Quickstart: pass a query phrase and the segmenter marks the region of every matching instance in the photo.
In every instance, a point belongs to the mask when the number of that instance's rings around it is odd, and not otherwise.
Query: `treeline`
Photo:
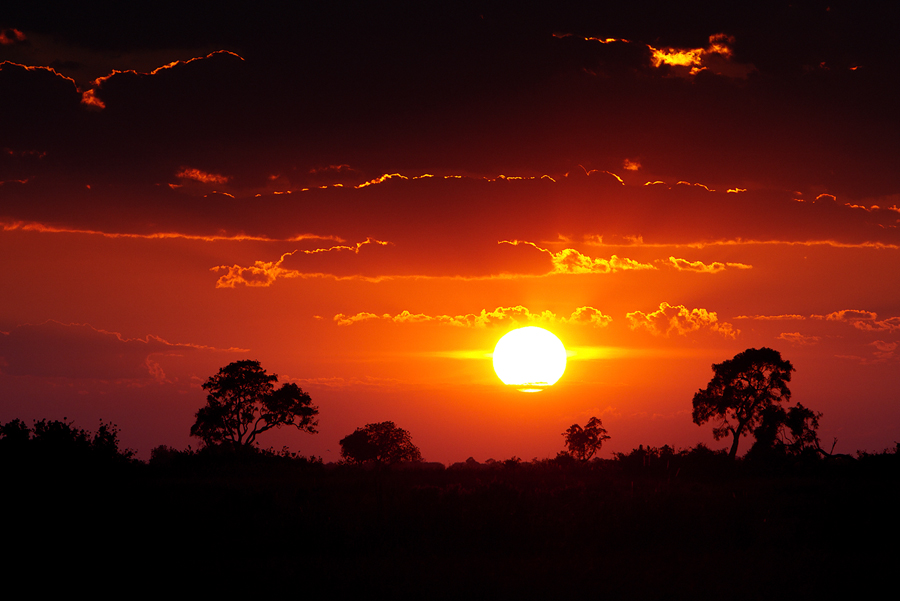
[[[552,596],[563,585],[568,592],[590,595],[600,587],[607,599],[797,599],[827,597],[841,573],[864,579],[892,573],[893,561],[871,537],[893,538],[899,533],[896,506],[900,485],[900,447],[847,459],[808,454],[731,460],[725,450],[642,446],[609,459],[580,460],[565,452],[548,459],[467,460],[449,465],[419,461],[326,463],[285,450],[208,445],[196,450],[156,446],[148,462],[137,461],[130,450],[119,448],[115,427],[103,424],[97,432],[84,431],[67,422],[38,421],[31,428],[15,420],[0,427],[0,454],[4,515],[12,517],[4,534],[19,549],[9,573],[50,570],[60,579],[98,571],[132,577],[179,578],[215,587],[242,573],[249,581],[267,573],[267,593],[290,593],[298,582],[317,582],[333,595],[385,593],[402,597],[455,598],[474,592],[476,597],[529,598]]]
[[[262,465],[317,469],[343,469],[349,472],[393,469],[409,472],[458,471],[468,470],[485,473],[519,470],[544,470],[633,474],[674,478],[686,476],[710,476],[768,470],[772,472],[847,466],[857,464],[886,466],[900,461],[900,442],[895,447],[876,452],[858,451],[855,457],[850,455],[822,454],[811,448],[797,454],[785,446],[754,445],[744,457],[732,461],[726,450],[714,450],[702,443],[686,449],[676,449],[668,445],[658,447],[641,445],[626,453],[614,453],[612,459],[586,458],[571,450],[581,448],[571,444],[572,432],[583,432],[576,424],[564,434],[567,447],[553,458],[524,460],[518,457],[480,462],[473,458],[448,465],[424,461],[418,453],[410,459],[406,456],[394,463],[361,453],[347,453],[339,464],[325,464],[320,457],[304,456],[285,447],[279,450],[246,445],[212,444],[182,450],[163,445],[152,448],[149,461],[136,460],[135,451],[121,446],[118,426],[101,421],[96,432],[77,427],[65,418],[61,420],[36,420],[30,427],[18,418],[0,425],[0,464],[7,468],[33,466],[87,467],[148,465],[158,469],[192,466]],[[408,445],[408,433],[385,421],[383,430],[400,432]],[[366,429],[360,428],[353,434],[358,438]]]

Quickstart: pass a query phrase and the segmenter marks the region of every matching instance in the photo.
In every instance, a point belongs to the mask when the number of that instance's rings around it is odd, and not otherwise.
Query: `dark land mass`
[[[148,464],[125,459],[68,459],[1,454],[2,490],[7,581],[72,591],[84,588],[115,596],[130,591],[182,592],[207,597],[217,593],[333,598],[356,594],[417,598],[562,598],[572,596],[601,599],[828,599],[842,589],[865,599],[896,587],[900,454],[897,449],[849,458],[785,457],[735,461],[701,446],[686,452],[642,447],[615,459],[581,463],[565,457],[527,463],[515,459],[481,464],[473,460],[448,467],[424,463],[381,466],[324,465],[318,460],[269,452],[222,455],[161,449]]]

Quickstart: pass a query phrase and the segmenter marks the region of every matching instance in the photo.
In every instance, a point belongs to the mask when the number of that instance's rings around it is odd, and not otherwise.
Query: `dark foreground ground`
[[[472,464],[468,466],[368,469],[273,457],[237,459],[178,457],[152,465],[2,465],[4,581],[26,583],[32,593],[44,588],[107,598],[149,593],[207,598],[215,595],[333,599],[359,596],[437,599],[475,598],[702,599],[830,599],[848,589],[855,598],[892,597],[897,593],[900,455],[885,453],[852,460],[770,465],[730,464],[719,456],[693,463],[618,459],[582,465],[562,462]]]

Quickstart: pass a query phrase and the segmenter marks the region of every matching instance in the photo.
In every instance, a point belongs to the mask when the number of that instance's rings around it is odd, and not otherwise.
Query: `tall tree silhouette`
[[[312,405],[310,396],[294,383],[285,384],[279,389],[274,388],[278,376],[267,374],[258,361],[241,360],[224,367],[201,386],[208,391],[207,404],[196,412],[196,420],[190,431],[191,435],[201,438],[205,445],[228,443],[238,447],[248,447],[254,444],[258,435],[270,429],[285,426],[293,426],[304,432],[316,433],[318,408]]]
[[[595,453],[599,451],[604,441],[610,438],[600,419],[592,416],[583,429],[579,424],[574,424],[563,433],[567,450],[570,455],[581,461],[588,461]]]
[[[409,432],[401,428],[396,427],[394,423],[390,421],[368,424],[362,428],[358,428],[340,441],[341,449],[341,456],[346,460],[358,463],[373,461],[377,464],[391,464],[406,461],[421,461],[422,457],[418,447],[412,443]]]
[[[693,396],[693,421],[700,426],[710,420],[717,422],[712,432],[716,440],[732,435],[732,445],[728,456],[733,460],[736,456],[740,437],[754,432],[763,422],[763,418],[769,408],[789,402],[791,393],[787,385],[794,369],[790,362],[782,359],[779,351],[764,347],[759,349],[748,349],[738,354],[732,359],[713,365],[714,376],[705,389],[700,390]]]

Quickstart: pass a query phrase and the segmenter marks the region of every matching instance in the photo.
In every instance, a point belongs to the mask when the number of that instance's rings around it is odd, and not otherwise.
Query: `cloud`
[[[818,336],[804,335],[798,332],[794,332],[790,333],[781,333],[777,338],[796,345],[812,345],[818,343],[820,339]]]
[[[352,315],[339,314],[334,316],[334,320],[338,326],[348,326],[361,322],[375,320],[388,321],[394,323],[435,323],[460,327],[490,327],[501,325],[529,323],[536,324],[568,323],[590,325],[597,327],[606,327],[613,318],[592,307],[586,306],[578,308],[568,317],[560,317],[550,311],[534,313],[522,305],[511,307],[498,307],[492,311],[482,310],[477,314],[472,313],[463,315],[428,315],[420,313],[415,314],[405,310],[395,315],[387,314],[378,315],[373,313],[363,312]]]
[[[703,329],[714,331],[730,339],[736,338],[740,331],[736,329],[730,323],[718,321],[717,313],[701,308],[688,309],[683,305],[674,306],[662,301],[658,310],[648,313],[637,311],[625,314],[632,330],[643,328],[655,335],[663,335],[668,336],[673,333],[677,335],[683,335]]]
[[[201,351],[247,352],[245,349],[220,349],[202,345],[171,343],[157,336],[149,335],[144,338],[127,338],[118,333],[95,328],[87,324],[67,324],[51,320],[40,324],[28,324],[17,326],[7,333],[0,333],[0,371],[7,375],[119,381],[124,380],[165,382],[167,378],[158,361],[162,356],[175,356]]]
[[[574,323],[594,325],[600,327],[606,327],[612,320],[612,316],[604,315],[601,311],[589,306],[577,308],[568,319],[568,323]]]
[[[24,231],[42,233],[55,233],[93,235],[114,239],[137,239],[154,240],[179,239],[209,242],[235,241],[276,242],[297,242],[307,240],[329,240],[337,242],[344,242],[340,237],[328,235],[306,234],[300,234],[284,238],[272,238],[265,236],[253,236],[240,233],[232,234],[221,233],[216,235],[204,235],[175,232],[132,233],[124,232],[111,232],[52,226],[40,222],[6,221],[0,220],[0,231]]]
[[[877,349],[874,354],[877,358],[884,361],[891,359],[895,356],[895,352],[898,346],[898,342],[888,342],[880,340],[877,340],[869,343]]]
[[[89,84],[96,87],[82,90],[82,103],[88,105],[101,109],[107,108],[105,102],[96,95],[98,90],[102,88],[107,82],[111,82],[124,76],[152,76],[196,61],[200,61],[214,57],[218,55],[228,55],[239,59],[244,60],[241,56],[233,52],[226,50],[217,50],[204,56],[196,57],[185,60],[176,60],[155,68],[147,72],[140,72],[133,69],[120,70],[116,69],[112,71],[108,74],[95,79]]]
[[[715,262],[708,264],[698,261],[691,262],[687,260],[670,256],[669,261],[673,267],[680,271],[690,271],[702,273],[719,273],[727,268],[746,269],[752,269],[752,266],[747,264],[726,262]]]
[[[10,46],[26,41],[26,36],[22,31],[12,28],[0,30],[0,46]]]
[[[552,266],[551,274],[576,274],[599,273],[610,273],[627,270],[656,270],[655,266],[627,258],[623,258],[613,255],[608,259],[590,257],[574,249],[568,248],[555,252],[540,247],[533,242],[514,240],[502,240],[497,244],[507,244],[515,246],[522,245],[529,245],[546,254],[550,257]]]
[[[756,69],[752,65],[735,63],[733,59],[732,45],[736,42],[734,37],[723,33],[717,33],[708,37],[708,46],[697,48],[671,47],[657,48],[649,44],[614,38],[587,37],[581,38],[586,41],[609,45],[615,44],[644,49],[649,59],[649,66],[658,69],[666,69],[674,75],[683,76],[694,76],[704,70],[734,78],[743,78]],[[560,39],[575,37],[570,34],[554,33],[553,38]],[[590,69],[591,74],[597,75]]]
[[[803,320],[807,319],[805,316],[796,314],[784,314],[780,315],[752,315],[748,316],[742,315],[734,317],[733,319],[740,319],[764,321],[776,321],[799,320]]]
[[[873,312],[861,310],[857,310],[845,309],[827,314],[824,318],[829,321],[842,321],[855,322],[859,320],[874,320],[877,318],[877,314]]]
[[[870,331],[891,331],[900,330],[900,317],[893,317],[882,320],[866,321],[859,320],[853,322],[854,327],[861,330]]]
[[[329,252],[348,251],[358,254],[362,247],[371,244],[386,246],[389,242],[381,241],[370,237],[365,240],[354,245],[338,245],[326,248],[307,250],[296,250],[282,254],[278,261],[257,261],[251,266],[244,267],[239,265],[228,266],[224,265],[213,267],[209,271],[225,271],[224,275],[220,276],[216,283],[216,288],[234,288],[240,285],[251,287],[268,287],[280,278],[325,277],[325,274],[311,274],[302,272],[298,270],[285,268],[281,265],[287,258],[297,254],[311,255]]]
[[[813,314],[808,317],[796,314],[774,315],[739,315],[732,319],[742,319],[764,321],[804,320],[809,319],[848,323],[858,329],[865,331],[889,331],[900,330],[900,317],[891,317],[879,321],[875,312],[855,309],[844,309],[824,315]]]
[[[183,167],[175,176],[181,179],[187,179],[203,183],[226,184],[231,178],[219,174],[206,172],[199,169]]]
[[[830,313],[824,316],[814,315],[813,318],[845,322],[849,323],[858,329],[865,331],[889,331],[900,330],[900,317],[892,317],[878,321],[876,312],[861,310],[846,309]]]

